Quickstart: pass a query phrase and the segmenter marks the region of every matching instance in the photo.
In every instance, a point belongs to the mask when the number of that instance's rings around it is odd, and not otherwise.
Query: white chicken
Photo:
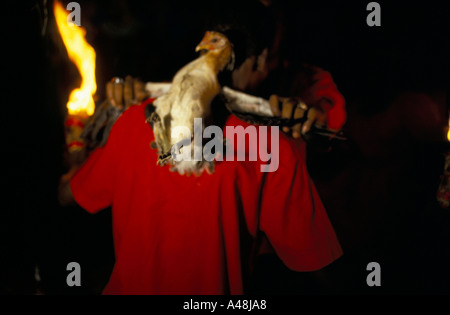
[[[232,62],[233,51],[232,45],[225,35],[217,32],[208,31],[196,49],[196,51],[205,51],[199,57],[183,67],[174,76],[169,92],[155,100],[154,104],[156,108],[150,119],[153,123],[153,129],[159,154],[158,165],[172,164],[172,170],[185,174],[199,174],[205,169],[209,170],[211,163],[204,161],[194,161],[193,156],[196,144],[192,139],[194,132],[194,118],[202,118],[204,124],[204,119],[210,115],[211,110],[210,106],[213,99],[220,91],[221,87],[218,81],[218,74],[228,65]],[[185,155],[185,150],[191,151],[191,158],[178,161],[173,160],[173,148],[178,151],[177,154]],[[175,127],[187,127],[190,132],[189,136],[184,133],[174,132]],[[184,145],[190,142],[190,147]]]

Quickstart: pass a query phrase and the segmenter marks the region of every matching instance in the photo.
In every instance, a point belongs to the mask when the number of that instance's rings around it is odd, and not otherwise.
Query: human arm
[[[118,108],[122,111],[132,105],[137,104],[147,97],[147,93],[144,88],[144,83],[138,79],[127,76],[125,80],[114,78],[107,83],[106,90],[107,100],[102,103],[106,106],[112,106]],[[75,176],[80,168],[82,168],[86,161],[89,160],[90,151],[96,151],[99,147],[103,147],[104,143],[98,144],[88,149],[86,146],[82,149],[71,153],[66,152],[65,160],[69,168],[68,172],[61,176],[58,187],[58,200],[61,206],[67,206],[75,204],[75,200],[70,183],[71,179]],[[105,141],[109,138],[109,129],[105,130],[102,126],[106,123],[100,119],[102,117],[96,113],[86,128],[90,128],[84,135],[85,140],[93,139],[97,138],[98,132],[108,133],[103,137]],[[117,115],[110,123],[110,129],[112,126],[118,117]]]
[[[264,233],[277,254],[289,269],[299,271],[311,271],[321,269],[342,255],[342,250],[327,213],[314,183],[308,173],[306,162],[305,141],[293,139],[284,134],[280,134],[279,143],[279,167],[277,171],[270,173],[266,173],[263,183],[260,222],[260,230]],[[278,198],[272,197],[275,191]]]
[[[58,201],[60,205],[64,207],[66,206],[73,205],[75,204],[75,200],[70,186],[70,180],[76,172],[78,169],[78,167],[73,167],[65,174],[61,176],[58,187]]]
[[[308,75],[301,73],[294,79],[292,91],[293,97],[281,97],[273,94],[270,98],[271,108],[274,114],[288,119],[290,118],[294,119],[305,118],[303,123],[299,123],[291,127],[283,127],[283,131],[287,133],[292,133],[293,138],[298,138],[302,135],[304,135],[315,125],[322,127],[326,127],[331,130],[337,132],[341,129],[346,120],[345,99],[338,89],[330,73],[318,67],[312,66],[307,66]]]

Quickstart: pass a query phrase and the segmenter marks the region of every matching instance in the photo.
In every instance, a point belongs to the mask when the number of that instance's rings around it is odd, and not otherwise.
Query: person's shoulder
[[[130,139],[134,139],[137,135],[141,135],[152,130],[146,120],[145,110],[149,102],[144,102],[138,105],[132,105],[128,108],[122,112],[115,122],[111,130],[109,137],[115,139],[114,141],[118,141],[121,143],[129,143]]]
[[[145,110],[148,105],[152,106],[151,103],[147,102],[143,102],[143,103],[136,105],[132,105],[125,110],[122,114],[120,118],[125,123],[132,123],[136,121],[134,120],[140,119],[144,122],[146,118],[145,115]]]
[[[146,102],[136,105],[132,105],[121,113],[117,120],[115,124],[115,128],[117,129],[128,128],[126,129],[133,128],[143,125],[145,126],[147,116],[146,118],[145,110],[147,106],[152,103]]]

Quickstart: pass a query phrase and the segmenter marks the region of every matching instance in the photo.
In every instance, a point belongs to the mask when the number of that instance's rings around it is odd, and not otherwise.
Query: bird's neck
[[[209,65],[214,72],[216,74],[217,74],[225,68],[229,62],[230,62],[232,53],[231,48],[232,47],[227,47],[219,51],[211,51],[207,52],[204,56],[208,65]]]

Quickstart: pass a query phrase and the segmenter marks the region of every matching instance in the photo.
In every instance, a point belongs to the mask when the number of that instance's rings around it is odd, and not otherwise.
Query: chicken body
[[[207,32],[201,43],[197,46],[196,51],[205,50],[203,54],[193,61],[181,68],[174,76],[171,87],[168,93],[158,98],[154,103],[156,107],[153,128],[156,142],[159,152],[159,165],[172,164],[172,170],[177,171],[181,174],[201,173],[206,168],[211,169],[211,165],[204,160],[194,161],[194,151],[203,149],[194,147],[203,145],[197,141],[193,142],[194,130],[194,118],[202,118],[202,132],[204,127],[205,118],[209,117],[211,110],[210,105],[215,96],[220,92],[221,87],[218,81],[218,73],[224,69],[231,60],[232,52],[231,44],[225,36],[216,32]],[[190,158],[177,161],[173,160],[173,152],[185,157],[189,155],[186,150],[190,151]],[[185,131],[189,130],[191,132],[181,132],[183,129],[175,127],[183,127]],[[190,142],[190,147],[185,144]]]

